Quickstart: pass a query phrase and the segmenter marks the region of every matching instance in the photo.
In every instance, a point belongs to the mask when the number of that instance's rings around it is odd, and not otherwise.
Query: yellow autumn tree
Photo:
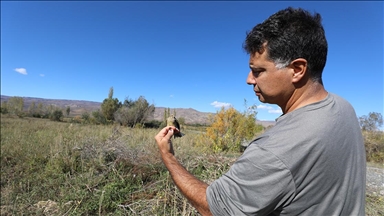
[[[256,124],[256,106],[251,107],[246,107],[246,110],[242,113],[231,107],[227,109],[223,108],[213,116],[211,118],[212,124],[208,127],[205,135],[210,141],[210,147],[214,152],[229,151],[240,151],[241,143],[245,141],[249,141],[254,138],[257,134],[263,130],[263,126]]]

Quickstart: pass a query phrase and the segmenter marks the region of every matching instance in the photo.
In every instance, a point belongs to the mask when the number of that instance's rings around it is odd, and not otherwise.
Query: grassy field
[[[157,129],[139,129],[116,126],[85,125],[51,121],[42,119],[16,118],[1,115],[1,215],[199,215],[182,196],[174,185],[160,158],[154,139]],[[200,138],[194,135],[202,133],[188,128],[184,132],[188,136],[174,140],[176,155],[187,169],[205,182],[209,183],[223,174],[240,154],[209,154],[198,148],[195,143],[201,142]],[[367,196],[367,215],[384,215],[384,197]]]

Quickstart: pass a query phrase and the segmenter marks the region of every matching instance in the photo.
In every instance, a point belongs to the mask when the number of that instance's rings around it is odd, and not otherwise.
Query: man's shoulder
[[[329,97],[333,100],[337,102],[345,103],[346,104],[350,105],[350,102],[348,100],[341,96],[337,94],[333,93],[329,93]]]

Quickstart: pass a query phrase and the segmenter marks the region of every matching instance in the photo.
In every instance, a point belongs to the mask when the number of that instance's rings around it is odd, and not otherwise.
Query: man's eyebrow
[[[263,67],[259,67],[251,65],[249,65],[249,68],[253,70],[264,70],[264,68]]]

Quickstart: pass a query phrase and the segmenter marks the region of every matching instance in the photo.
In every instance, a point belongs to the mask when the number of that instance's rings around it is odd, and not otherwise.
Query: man
[[[250,55],[249,65],[250,69],[246,82],[253,87],[254,92],[261,102],[275,104],[282,108],[283,114],[276,121],[276,125],[251,142],[243,154],[233,165],[228,172],[208,186],[190,174],[167,149],[170,138],[176,129],[172,127],[163,128],[155,138],[159,147],[163,161],[180,191],[202,215],[365,215],[365,152],[361,132],[355,112],[351,105],[340,97],[325,90],[322,81],[322,72],[326,62],[327,44],[319,13],[313,15],[302,9],[287,8],[276,13],[262,23],[257,25],[248,33],[243,47]]]

